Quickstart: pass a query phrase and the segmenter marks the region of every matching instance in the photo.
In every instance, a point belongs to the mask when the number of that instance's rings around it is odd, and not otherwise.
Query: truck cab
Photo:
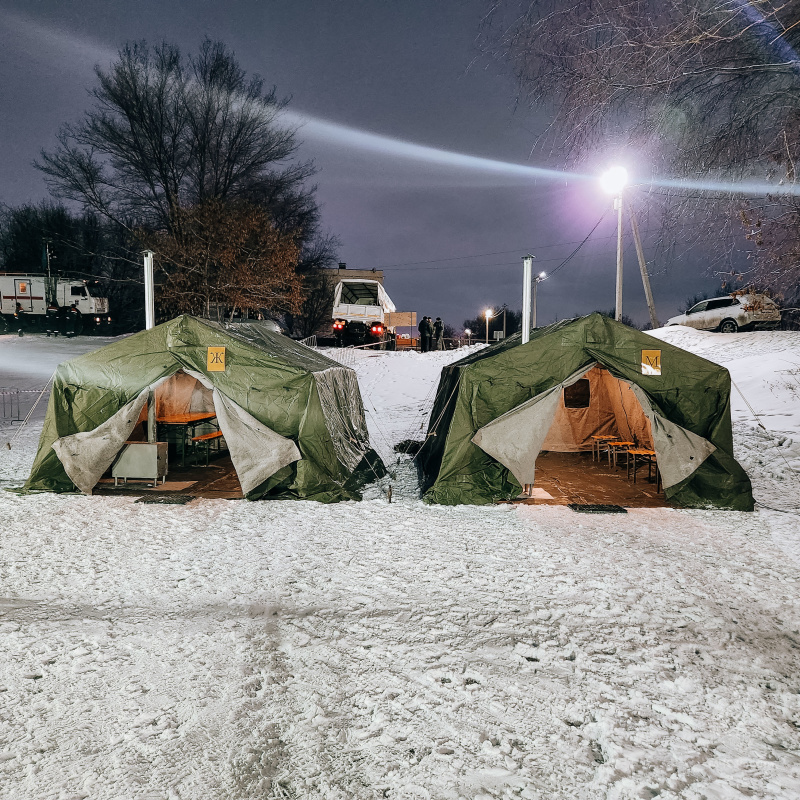
[[[18,305],[26,318],[27,324],[41,328],[45,326],[48,302],[53,299],[64,312],[74,304],[80,313],[81,327],[85,332],[110,329],[109,300],[101,295],[100,282],[91,280],[79,280],[56,277],[48,277],[42,274],[0,273],[0,322],[9,326]]]

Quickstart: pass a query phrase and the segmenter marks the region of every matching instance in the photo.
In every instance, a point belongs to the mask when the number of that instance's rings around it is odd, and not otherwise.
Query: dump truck
[[[387,323],[387,316],[397,310],[379,280],[355,278],[340,280],[336,285],[334,293],[333,316],[332,326],[337,346],[347,346],[371,344],[381,345],[392,338],[393,329]]]
[[[100,283],[94,280],[78,280],[32,273],[0,273],[0,328],[12,329],[16,326],[15,315],[18,303],[22,311],[26,327],[44,329],[47,325],[47,307],[53,301],[60,307],[62,327],[69,326],[72,332],[77,333],[75,321],[64,319],[65,312],[74,304],[80,314],[78,318],[83,332],[110,331],[111,321],[108,298],[100,296]]]

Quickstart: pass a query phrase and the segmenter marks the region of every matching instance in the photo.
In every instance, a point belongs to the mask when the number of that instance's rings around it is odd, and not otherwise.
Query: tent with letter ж
[[[591,449],[591,435],[611,433],[635,439],[655,451],[667,501],[682,506],[753,510],[754,504],[749,478],[734,458],[730,403],[731,376],[725,368],[595,313],[532,331],[529,342],[522,344],[519,334],[449,365],[442,371],[426,439],[417,457],[426,502],[485,504],[518,497],[524,484],[534,484],[537,457],[541,451],[578,452]],[[588,401],[580,408],[565,407],[565,389],[580,381],[586,382]]]
[[[31,490],[90,492],[109,469],[136,426],[146,424],[148,398],[152,395],[158,413],[214,412],[245,497],[310,499],[329,502],[360,498],[361,485],[385,474],[384,466],[371,447],[355,372],[297,342],[247,322],[224,328],[215,322],[182,316],[61,364],[56,374],[36,457],[25,488]]]

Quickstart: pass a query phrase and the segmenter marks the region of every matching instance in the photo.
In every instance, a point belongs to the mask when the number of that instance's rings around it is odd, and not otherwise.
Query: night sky
[[[250,0],[175,2],[144,0],[0,0],[0,202],[11,205],[47,198],[44,180],[31,164],[42,148],[52,149],[60,124],[78,119],[90,103],[94,64],[107,65],[125,40],[172,41],[193,52],[205,36],[221,40],[233,50],[243,67],[291,98],[289,122],[302,117],[300,158],[315,160],[324,228],[341,239],[339,258],[353,268],[383,268],[386,288],[399,309],[440,317],[457,328],[490,304],[521,308],[521,258],[527,251],[536,255],[535,270],[549,271],[558,265],[608,212],[588,243],[575,258],[539,287],[539,325],[614,305],[616,222],[611,203],[594,181],[480,169],[452,158],[446,165],[402,149],[409,144],[529,166],[558,167],[530,149],[548,121],[543,112],[515,106],[515,87],[510,74],[481,56],[476,45],[487,0],[406,0],[394,3],[360,0]],[[680,303],[697,291],[712,291],[718,283],[708,276],[701,253],[689,251],[676,260],[653,259],[652,286],[660,321],[675,314]],[[648,319],[632,239],[626,231],[624,312],[643,324]],[[610,162],[610,154],[598,153],[585,171],[594,173]],[[647,196],[637,197],[641,227],[648,231]],[[646,257],[655,256],[647,236]]]

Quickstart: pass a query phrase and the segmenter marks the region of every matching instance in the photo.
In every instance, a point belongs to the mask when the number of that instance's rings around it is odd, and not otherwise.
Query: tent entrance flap
[[[243,492],[246,496],[282,468],[302,458],[300,451],[294,441],[280,435],[259,421],[212,385],[203,374],[187,370],[187,375],[196,380],[211,396],[212,405]]]
[[[534,484],[535,464],[560,405],[563,401],[563,389],[581,379],[590,371],[591,366],[580,370],[559,384],[512,409],[479,429],[473,437],[472,442],[509,469],[520,485]]]
[[[92,430],[61,437],[53,441],[52,448],[61,462],[67,475],[77,488],[84,493],[89,494],[105,472],[109,469],[123,445],[129,438],[143,416],[146,424],[148,396],[165,378],[145,388],[132,400],[123,406],[107,420]]]
[[[592,449],[592,435],[609,435],[655,451],[665,489],[688,478],[716,448],[708,441],[669,421],[654,411],[645,393],[639,386],[618,378],[598,363],[575,373],[561,383],[502,415],[477,431],[472,441],[509,470],[521,485],[534,484],[536,459],[541,451],[565,452],[585,452]]]

